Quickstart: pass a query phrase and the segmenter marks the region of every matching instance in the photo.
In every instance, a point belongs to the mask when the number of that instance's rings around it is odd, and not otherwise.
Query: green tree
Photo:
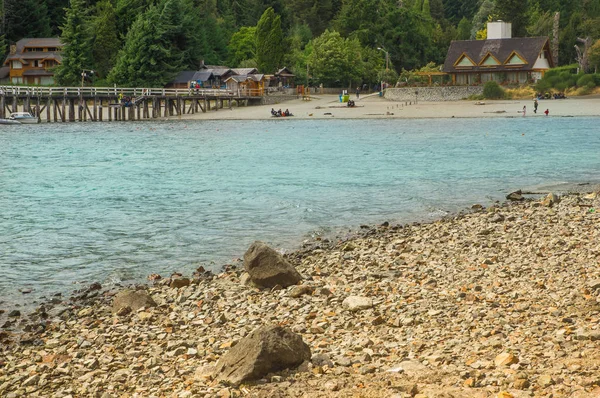
[[[83,0],[71,0],[71,6],[67,9],[65,25],[61,27],[62,33],[61,40],[64,45],[62,53],[62,63],[56,68],[55,75],[57,82],[62,85],[70,86],[79,85],[81,74],[83,70],[92,68],[90,45],[90,36],[89,29],[87,28],[89,20],[85,4]]]
[[[120,38],[125,38],[129,29],[137,18],[147,10],[150,4],[150,0],[116,0],[116,4],[115,8],[118,34]]]
[[[52,33],[46,0],[4,0],[4,32],[9,42],[15,42],[23,38],[30,37],[51,37]]]
[[[376,47],[381,44],[386,18],[390,10],[398,8],[395,3],[387,0],[344,0],[340,11],[333,23],[335,30],[345,37],[357,37],[363,46],[371,46]]]
[[[230,40],[228,48],[229,48],[229,58],[228,65],[233,66],[238,66],[242,61],[254,59],[256,50],[256,27],[241,27],[239,31],[233,34]]]
[[[431,14],[430,1],[428,0],[423,0],[422,14],[426,17],[431,18]]]
[[[123,49],[119,52],[116,63],[109,75],[109,81],[122,85],[136,86],[140,87],[147,86],[162,87],[175,76],[181,68],[183,63],[183,55],[173,51],[166,31],[167,27],[161,25],[161,11],[158,6],[151,6],[148,10],[138,16],[128,32]]]
[[[387,14],[385,19],[383,42],[385,46],[390,52],[390,58],[396,70],[406,69],[408,70],[417,68],[426,64],[430,61],[435,60],[440,56],[439,51],[436,47],[434,41],[434,34],[436,29],[431,20],[425,20],[422,16],[411,9],[401,8],[403,9],[394,9]]]
[[[259,69],[263,73],[274,73],[281,65],[284,53],[283,46],[283,34],[281,26],[281,19],[279,15],[276,15],[273,8],[269,7],[263,14],[256,27],[256,59]]]
[[[493,19],[494,5],[494,0],[483,0],[479,8],[475,14],[473,18],[472,25],[471,37],[479,39],[485,39],[487,35],[487,22]],[[485,35],[483,38],[477,33],[484,31]]]
[[[443,7],[444,5],[444,11],[446,18],[454,23],[458,23],[462,18],[466,18],[470,20],[474,17],[480,6],[480,2],[472,0],[444,0]]]
[[[121,46],[117,32],[116,15],[111,0],[102,0],[96,4],[97,12],[91,23],[93,33],[92,48],[92,52],[94,63],[94,69],[100,77],[105,78],[115,62],[117,54]]]
[[[460,21],[458,25],[457,32],[457,40],[469,40],[471,37],[471,33],[472,25],[467,18],[463,17]]]
[[[502,0],[495,3],[494,14],[501,20],[512,23],[512,31],[513,37],[525,37],[527,34],[527,26],[529,25],[528,0]]]
[[[333,0],[298,0],[290,2],[290,9],[294,18],[295,25],[308,25],[313,35],[318,36],[328,27],[330,22],[335,16],[339,10]]]
[[[350,84],[356,84],[363,74],[362,63],[360,52],[360,44],[357,39],[343,39],[338,32],[326,30],[323,34],[316,38],[312,42],[312,51],[308,59],[312,74],[317,80],[327,86],[340,87],[349,87]]]

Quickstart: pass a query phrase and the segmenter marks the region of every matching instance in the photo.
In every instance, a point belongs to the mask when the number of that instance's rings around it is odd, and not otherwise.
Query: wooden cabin
[[[261,96],[264,94],[265,84],[265,75],[261,74],[253,74],[249,75],[234,75],[229,77],[225,82],[226,86],[228,90],[232,90],[240,95],[247,96]]]
[[[62,57],[61,53],[63,45],[58,38],[25,38],[20,40],[14,45],[10,45],[10,52],[3,64],[9,67],[9,80],[11,84],[42,85],[54,85],[54,77],[53,68],[62,63]]]
[[[293,88],[294,84],[295,75],[286,67],[285,67],[278,70],[274,75],[275,82],[274,86],[279,86]]]

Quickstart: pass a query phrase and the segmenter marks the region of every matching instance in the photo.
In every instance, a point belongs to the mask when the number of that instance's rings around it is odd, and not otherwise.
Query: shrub
[[[586,87],[590,88],[590,89],[595,87],[594,77],[591,75],[582,75],[577,81],[577,86],[580,87]]]
[[[498,82],[493,81],[489,81],[485,83],[483,91],[483,96],[487,99],[500,99],[504,98],[505,94],[503,88],[499,86]]]

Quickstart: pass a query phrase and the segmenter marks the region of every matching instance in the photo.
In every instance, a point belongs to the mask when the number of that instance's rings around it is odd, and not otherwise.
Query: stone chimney
[[[200,60],[199,64],[199,68],[200,70],[203,69],[205,64],[203,59],[201,60]]]
[[[487,39],[510,39],[512,36],[512,23],[502,21],[498,20],[499,21],[487,22]]]
[[[15,45],[10,45],[10,54],[12,55],[16,54],[17,50],[17,46]]]

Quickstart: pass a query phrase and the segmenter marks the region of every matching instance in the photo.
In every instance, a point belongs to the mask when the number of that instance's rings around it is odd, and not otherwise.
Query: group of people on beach
[[[536,97],[535,98],[539,100],[546,99],[565,99],[567,98],[564,92],[557,93],[551,94],[547,92],[548,93],[536,93]]]
[[[272,107],[271,112],[272,116],[279,117],[281,117],[292,116],[292,115],[287,108],[283,113],[281,109],[280,109],[276,111]]]

